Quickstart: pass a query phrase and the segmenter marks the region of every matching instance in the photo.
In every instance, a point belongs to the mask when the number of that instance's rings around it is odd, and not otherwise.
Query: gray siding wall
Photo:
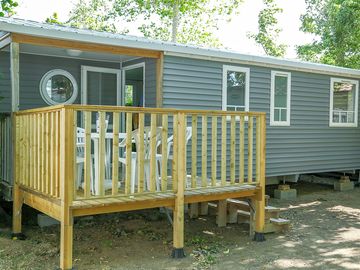
[[[156,107],[156,61],[155,59],[145,58],[140,58],[135,60],[134,60],[123,63],[123,67],[127,66],[145,62],[145,107]]]
[[[48,106],[43,100],[40,94],[39,89],[40,80],[45,73],[53,69],[63,69],[71,73],[77,81],[78,87],[78,96],[75,103],[80,103],[81,95],[81,65],[86,65],[90,66],[114,68],[119,68],[121,63],[113,63],[66,58],[44,56],[25,54],[20,54],[20,110]],[[1,111],[11,111],[11,94],[9,68],[10,62],[9,57],[9,53],[1,52],[0,55],[0,70],[1,74],[0,81],[0,96],[5,96],[6,98],[0,101],[1,107],[0,105]]]
[[[250,111],[256,111],[267,112],[267,159],[266,176],[277,176],[304,173],[360,169],[360,128],[329,127],[330,76],[303,72],[291,71],[292,80],[291,99],[291,127],[269,127],[271,70],[280,70],[270,68],[192,59],[168,56],[164,58],[164,77],[163,81],[164,107],[188,109],[206,109],[221,110],[222,100],[222,68],[223,64],[250,67]]]
[[[11,91],[10,72],[10,61],[9,54],[7,53],[0,53],[0,112],[11,112]]]

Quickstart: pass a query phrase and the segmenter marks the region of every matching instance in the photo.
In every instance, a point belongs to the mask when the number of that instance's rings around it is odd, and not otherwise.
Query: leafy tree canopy
[[[279,34],[282,30],[282,29],[278,27],[278,21],[276,15],[283,12],[283,9],[277,6],[274,0],[263,0],[266,7],[259,12],[258,19],[258,31],[256,34],[252,34],[248,35],[250,38],[254,39],[257,44],[261,45],[261,46],[266,54],[271,56],[282,57],[285,55],[287,46],[283,44],[278,44],[277,41]]]
[[[214,33],[220,20],[230,20],[232,14],[236,12],[242,0],[199,0],[195,1],[191,0],[87,0],[79,0],[71,14],[67,24],[76,27],[115,32],[128,32],[127,26],[134,23],[139,25],[138,30],[146,37],[183,43],[190,43],[198,45],[221,46],[220,42]]]
[[[114,0],[79,0],[72,11],[71,11],[69,19],[65,24],[78,28],[86,28],[92,30],[104,31],[111,32],[125,32],[116,28],[114,17],[112,10],[113,10]]]
[[[301,16],[302,25],[300,29],[304,32],[312,34],[316,36],[313,42],[298,47],[297,50],[298,57],[304,60],[359,69],[360,67],[360,0],[306,0],[307,8],[305,14]]]
[[[1,6],[0,13],[0,17],[5,17],[12,16],[14,13],[14,7],[15,9],[18,5],[17,1],[13,0],[1,0]]]

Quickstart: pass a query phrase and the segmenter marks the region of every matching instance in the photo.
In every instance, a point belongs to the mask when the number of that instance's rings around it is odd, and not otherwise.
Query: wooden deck
[[[73,217],[161,207],[173,208],[173,235],[174,257],[182,257],[184,244],[184,204],[192,204],[219,200],[219,216],[226,216],[226,199],[245,197],[252,199],[256,209],[255,218],[255,235],[260,236],[264,230],[265,183],[265,114],[250,112],[196,111],[118,107],[64,105],[17,112],[14,119],[15,174],[13,231],[15,235],[21,233],[21,206],[26,204],[56,219],[61,222],[60,265],[61,269],[72,269]],[[119,132],[123,127],[126,134],[125,153],[133,152],[133,118],[139,119],[138,126],[139,134],[144,134],[145,124],[150,126],[150,154],[146,156],[144,138],[140,136],[139,144],[136,148],[137,158],[135,183],[132,183],[131,155],[126,155],[124,180],[119,173]],[[111,188],[106,188],[106,166],[100,166],[96,175],[91,178],[92,163],[94,152],[91,136],[94,113],[98,113],[100,122],[99,141],[99,164],[105,164],[108,155],[111,161]],[[83,184],[79,185],[76,135],[76,127],[84,125],[85,134],[84,138],[83,179]],[[105,122],[107,114],[112,122],[112,136],[111,147],[106,147]],[[189,143],[186,138],[186,130],[190,125],[194,131]],[[171,158],[168,149],[168,140],[172,135]],[[155,134],[161,125],[160,140]],[[161,172],[158,177],[156,170],[160,163]],[[147,165],[150,171],[145,174]],[[135,191],[130,187],[135,184]]]

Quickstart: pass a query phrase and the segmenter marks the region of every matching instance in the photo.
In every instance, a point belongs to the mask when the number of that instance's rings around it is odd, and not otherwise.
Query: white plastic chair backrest
[[[100,129],[100,122],[99,115],[97,112],[96,117],[96,132],[99,133]],[[108,130],[110,116],[108,115],[106,115],[105,124],[105,134]]]
[[[186,127],[185,137],[186,143],[187,146],[189,140],[191,139],[192,135],[192,127]],[[168,145],[167,149],[168,153],[167,152],[168,157],[170,156],[170,152],[173,145],[173,135],[171,135],[168,139],[167,141]]]
[[[85,147],[85,129],[83,128],[77,127],[76,147],[77,155],[78,156],[82,156],[84,155]]]
[[[150,158],[150,154],[151,134],[151,127],[144,127],[144,156],[145,160]],[[139,149],[140,140],[139,139],[139,130],[137,129],[131,132],[131,140],[135,142],[136,148],[137,149]],[[161,134],[162,128],[157,126],[156,131],[156,139],[155,137],[156,145],[156,149],[161,140]],[[126,145],[126,138],[125,138],[119,143],[119,147],[125,147]]]
[[[151,150],[151,127],[144,127],[144,159],[148,159],[150,158]],[[161,133],[162,129],[161,127],[157,127],[156,129],[155,138],[155,147],[157,150],[157,147],[161,141]],[[133,131],[133,137],[136,145],[136,149],[139,149],[140,140],[139,139],[139,131],[138,129]]]

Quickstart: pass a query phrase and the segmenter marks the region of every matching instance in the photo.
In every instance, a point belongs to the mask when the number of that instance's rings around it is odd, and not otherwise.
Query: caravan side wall
[[[261,111],[267,113],[267,159],[266,176],[274,176],[291,175],[304,173],[351,170],[360,169],[360,128],[338,127],[329,127],[330,85],[330,78],[340,76],[334,76],[286,70],[291,73],[291,123],[290,127],[269,126],[270,98],[271,71],[280,69],[272,68],[202,60],[170,56],[165,56],[164,63],[163,96],[164,107],[170,108],[222,110],[222,71],[223,65],[232,65],[250,68],[250,111]]]

